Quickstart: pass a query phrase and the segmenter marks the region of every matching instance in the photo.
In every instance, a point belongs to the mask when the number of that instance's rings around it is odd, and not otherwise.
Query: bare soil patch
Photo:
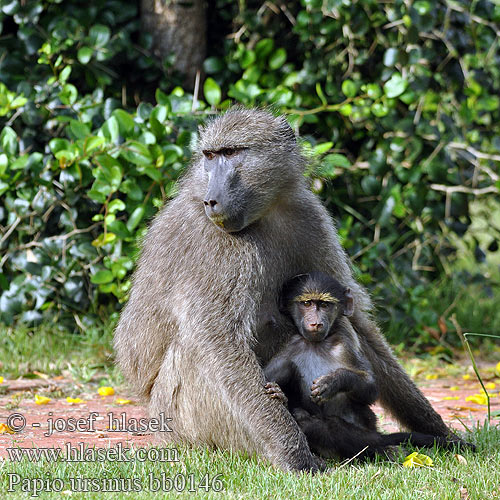
[[[74,449],[82,445],[99,448],[106,447],[116,447],[120,442],[123,448],[142,447],[156,444],[153,432],[134,431],[134,426],[142,418],[146,418],[146,413],[143,407],[135,403],[121,405],[116,402],[117,398],[127,398],[127,395],[118,393],[112,396],[100,396],[94,393],[83,393],[78,396],[86,402],[77,404],[69,404],[65,398],[53,398],[46,404],[40,405],[35,403],[34,394],[51,394],[71,383],[67,380],[55,378],[43,380],[5,380],[0,386],[2,392],[0,396],[0,427],[14,414],[19,414],[13,422],[18,425],[25,423],[24,428],[13,434],[0,433],[0,458],[8,458],[7,448],[17,447],[26,448],[59,448],[64,450],[68,442]],[[462,423],[472,428],[478,422],[482,423],[487,418],[487,406],[465,399],[480,392],[480,386],[477,380],[448,377],[418,382],[419,386],[431,403],[448,425],[459,430],[465,429]],[[375,410],[379,416],[380,428],[387,432],[397,430],[398,426],[390,416],[380,407],[376,405]],[[494,395],[491,399],[491,412],[500,414],[500,379],[489,381],[497,386],[488,393]],[[80,430],[71,428],[71,421],[75,425],[80,420]],[[500,423],[499,415],[493,418],[493,423]],[[122,428],[122,422],[126,422],[127,431]],[[90,417],[91,413],[95,413],[95,417]]]

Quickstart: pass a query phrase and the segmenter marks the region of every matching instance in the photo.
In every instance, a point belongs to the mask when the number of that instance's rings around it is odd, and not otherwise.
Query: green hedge
[[[456,252],[456,236],[466,235],[471,222],[470,202],[477,197],[499,197],[500,95],[499,7],[492,2],[440,1],[391,2],[295,1],[280,4],[215,1],[209,22],[221,27],[218,35],[209,30],[209,54],[204,66],[207,77],[198,97],[185,93],[166,71],[168,65],[151,57],[151,37],[141,32],[137,7],[123,0],[91,2],[91,6],[75,1],[1,1],[0,84],[0,220],[1,230],[0,319],[8,324],[18,319],[32,323],[47,318],[82,328],[100,318],[104,320],[126,299],[140,235],[163,201],[174,195],[178,176],[189,160],[189,145],[195,137],[197,124],[216,109],[224,109],[232,102],[270,106],[287,114],[312,158],[311,182],[337,219],[343,243],[352,257],[359,277],[384,305],[385,317],[401,324],[401,335],[428,335],[423,327],[437,323],[437,312],[428,303],[423,282],[450,272]],[[498,249],[499,225],[492,224],[489,251]],[[489,249],[476,247],[475,254],[480,261]]]

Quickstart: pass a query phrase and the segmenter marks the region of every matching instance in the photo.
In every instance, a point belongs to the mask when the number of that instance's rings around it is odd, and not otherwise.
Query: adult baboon
[[[117,359],[126,377],[148,405],[151,417],[163,412],[172,419],[173,432],[164,435],[166,439],[208,444],[259,453],[284,469],[315,469],[315,463],[303,434],[285,407],[265,394],[262,367],[290,333],[290,326],[278,310],[277,300],[282,283],[291,276],[314,269],[336,276],[352,290],[355,310],[350,322],[360,335],[363,352],[374,368],[381,401],[402,424],[413,430],[435,435],[448,435],[448,428],[399,365],[369,314],[370,300],[364,289],[353,279],[348,258],[341,246],[331,218],[316,196],[309,190],[303,175],[305,165],[292,130],[284,117],[275,117],[267,111],[235,108],[209,123],[201,132],[193,163],[180,184],[179,194],[157,214],[147,234],[134,278],[129,301],[122,313],[115,337]]]
[[[370,407],[378,398],[378,390],[371,365],[363,355],[358,337],[354,329],[344,327],[347,320],[353,313],[353,299],[350,289],[341,285],[338,281],[325,273],[311,272],[294,277],[285,283],[280,300],[283,312],[291,318],[295,327],[291,338],[263,369],[267,381],[266,393],[286,404],[306,436],[311,450],[325,458],[349,458],[356,456],[363,458],[386,452],[389,446],[395,446],[408,442],[415,446],[448,445],[446,437],[404,432],[385,434],[377,432],[376,415]]]

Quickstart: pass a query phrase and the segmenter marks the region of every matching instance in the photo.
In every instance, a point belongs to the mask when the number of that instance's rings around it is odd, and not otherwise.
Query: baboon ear
[[[347,316],[348,317],[352,316],[352,315],[354,311],[354,305],[353,296],[351,291],[350,288],[345,288],[344,293],[344,306],[343,315]]]

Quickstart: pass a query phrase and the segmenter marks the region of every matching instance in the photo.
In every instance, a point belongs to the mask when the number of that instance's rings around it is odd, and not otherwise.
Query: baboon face
[[[325,339],[328,335],[333,334],[332,326],[339,315],[351,316],[354,311],[352,291],[348,288],[342,285],[332,277],[324,273],[314,272],[299,275],[287,281],[283,287],[281,299],[283,308],[292,318],[300,334],[307,340],[313,342],[319,342]]]
[[[328,336],[330,329],[335,320],[339,314],[339,304],[327,301],[306,299],[308,300],[300,300],[292,303],[291,308],[291,314],[300,333],[305,339],[314,342],[320,342]]]
[[[285,198],[284,193],[294,185],[296,180],[302,177],[303,161],[298,150],[294,134],[284,117],[275,117],[266,112],[251,112],[241,108],[237,108],[214,120],[201,130],[198,153],[200,158],[199,167],[205,183],[205,192],[202,199],[206,216],[220,228],[228,232],[238,232],[259,219],[279,200]]]
[[[242,178],[241,172],[245,167],[245,161],[248,156],[248,148],[225,148],[216,151],[204,150],[203,166],[208,178],[208,184],[206,194],[203,201],[206,215],[219,227],[229,232],[239,231],[248,225],[255,194],[250,186],[246,185]]]

